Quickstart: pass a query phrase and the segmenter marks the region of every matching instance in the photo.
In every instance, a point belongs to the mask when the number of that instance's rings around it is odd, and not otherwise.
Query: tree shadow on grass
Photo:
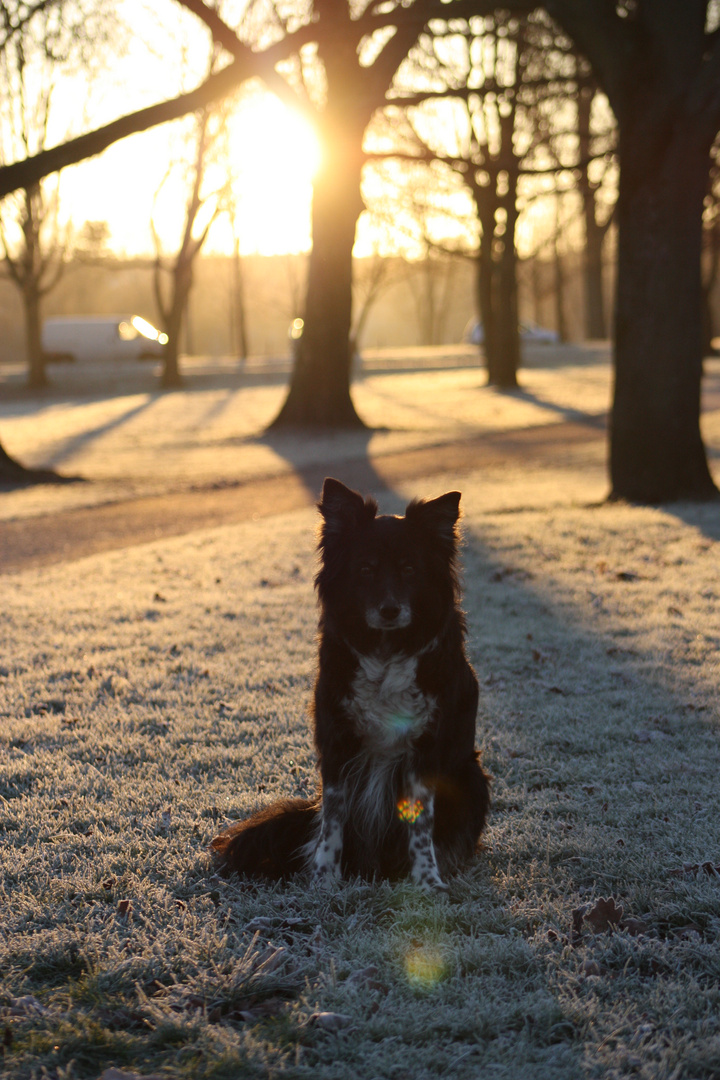
[[[357,993],[339,979],[331,994],[322,987],[325,970],[347,971],[383,956],[376,979],[393,990],[377,1014],[404,1029],[398,1045],[411,1065],[421,1050],[421,1024],[453,1025],[443,1061],[496,1069],[499,1075],[571,1076],[623,1074],[623,1063],[632,1058],[635,1068],[670,1074],[674,1048],[656,1034],[678,1024],[697,1051],[713,1039],[696,1009],[698,983],[710,983],[716,971],[715,936],[720,907],[710,885],[681,868],[709,858],[717,838],[713,823],[716,779],[720,759],[709,690],[697,683],[690,638],[683,630],[674,630],[678,652],[669,672],[667,655],[632,623],[632,609],[644,605],[648,621],[665,628],[652,595],[643,593],[624,562],[616,574],[603,570],[601,604],[577,587],[577,575],[593,576],[597,557],[608,558],[610,525],[629,539],[644,526],[631,506],[596,511],[571,509],[567,521],[553,521],[554,532],[544,534],[538,512],[481,520],[469,514],[464,551],[468,649],[482,688],[478,738],[494,780],[494,802],[484,850],[470,869],[453,881],[448,900],[418,902],[406,886],[342,884],[330,898],[316,895],[298,879],[273,894],[259,889],[256,908],[234,897],[235,883],[221,885],[221,895],[251,918],[262,912],[282,941],[289,950],[314,944],[319,972],[312,993],[313,1009],[335,1009],[381,1038],[383,1026],[358,1012]],[[584,919],[601,897],[613,897],[635,923],[597,925]],[[404,956],[419,959],[426,981],[412,1011],[407,1009]],[[383,512],[402,512],[406,498],[385,485],[375,489]],[[687,534],[669,512],[662,522],[671,543],[687,543]],[[557,546],[586,552],[557,573]],[[627,553],[622,544],[614,545],[615,559]],[[614,514],[614,524],[597,516]]]
[[[266,432],[260,436],[248,441],[267,448],[291,466],[292,472],[313,499],[319,498],[324,479],[330,475],[348,486],[363,492],[388,490],[387,483],[370,458],[370,443],[375,432],[371,429],[360,429],[353,431],[333,431],[307,432],[280,429]]]

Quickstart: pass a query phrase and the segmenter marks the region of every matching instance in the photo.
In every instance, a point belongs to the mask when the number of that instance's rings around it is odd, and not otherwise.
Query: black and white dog
[[[464,651],[465,623],[459,604],[457,569],[457,527],[460,493],[454,491],[432,500],[411,502],[404,517],[377,516],[377,504],[330,478],[325,481],[319,509],[323,519],[319,548],[322,562],[316,580],[320,606],[319,664],[314,697],[314,730],[323,794],[312,800],[292,799],[277,803],[215,837],[212,846],[221,871],[277,879],[300,870],[310,871],[319,883],[353,875],[409,878],[425,890],[445,890],[444,876],[474,854],[489,805],[489,781],[479,763],[474,739],[479,686]]]

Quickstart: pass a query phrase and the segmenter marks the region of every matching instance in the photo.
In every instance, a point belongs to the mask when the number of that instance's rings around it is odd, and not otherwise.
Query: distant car
[[[140,315],[117,315],[113,316],[64,316],[45,319],[42,332],[42,347],[47,361],[128,360],[154,360],[162,358],[168,337]]]
[[[545,344],[559,344],[559,336],[556,331],[541,327],[529,321],[521,321],[518,326],[521,339],[524,343]],[[463,338],[464,342],[478,346],[484,343],[484,331],[483,324],[472,318],[464,329]]]

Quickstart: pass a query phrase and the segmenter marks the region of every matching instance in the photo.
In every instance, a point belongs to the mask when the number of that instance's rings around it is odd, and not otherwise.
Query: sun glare
[[[233,157],[238,179],[236,188],[238,205],[237,229],[241,251],[269,254],[306,250],[310,247],[310,209],[313,177],[320,163],[320,149],[316,136],[308,122],[273,96],[255,95],[240,107],[232,128]]]

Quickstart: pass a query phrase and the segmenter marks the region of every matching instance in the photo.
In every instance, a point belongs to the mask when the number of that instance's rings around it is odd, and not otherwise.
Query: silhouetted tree
[[[599,196],[603,186],[604,172],[614,159],[614,132],[606,128],[600,132],[594,130],[592,119],[593,105],[601,98],[592,80],[580,78],[576,100],[577,107],[578,163],[576,173],[576,183],[581,200],[585,239],[583,259],[584,303],[584,332],[587,339],[598,339],[607,337],[607,324],[603,268],[603,247],[606,235],[613,221],[614,207],[602,205]]]
[[[720,125],[720,20],[716,5],[705,0],[686,0],[681,6],[666,0],[546,0],[545,7],[569,34],[590,63],[617,119],[620,172],[617,209],[618,251],[615,333],[615,383],[610,442],[610,470],[613,496],[644,502],[716,496],[699,428],[703,343],[701,264],[703,201],[707,191],[710,151]]]
[[[153,219],[152,228],[156,250],[154,273],[154,284],[156,301],[168,340],[165,346],[161,386],[166,389],[178,388],[183,384],[179,364],[181,337],[194,276],[194,265],[215,220],[225,209],[224,197],[232,182],[225,161],[225,177],[219,187],[207,189],[208,156],[223,132],[226,118],[226,111],[207,107],[198,113],[191,136],[193,151],[189,161],[181,163],[185,168],[187,192],[180,245],[171,256],[163,254],[163,243]],[[173,171],[171,166],[165,178]],[[162,193],[162,184],[157,195]]]
[[[0,54],[0,79],[3,85],[0,125],[0,159],[5,160],[35,154],[43,149],[48,137],[51,109],[59,78],[81,59],[88,42],[83,32],[85,11],[82,4],[70,13],[52,5],[36,12],[33,19],[23,18],[24,4],[10,0],[2,7],[2,19],[6,28],[14,27]],[[47,382],[41,339],[41,301],[56,285],[64,269],[68,230],[60,226],[58,220],[59,177],[50,180],[38,180],[9,195],[0,205],[0,243],[10,278],[19,290],[23,306],[28,385],[33,388],[45,386]]]

